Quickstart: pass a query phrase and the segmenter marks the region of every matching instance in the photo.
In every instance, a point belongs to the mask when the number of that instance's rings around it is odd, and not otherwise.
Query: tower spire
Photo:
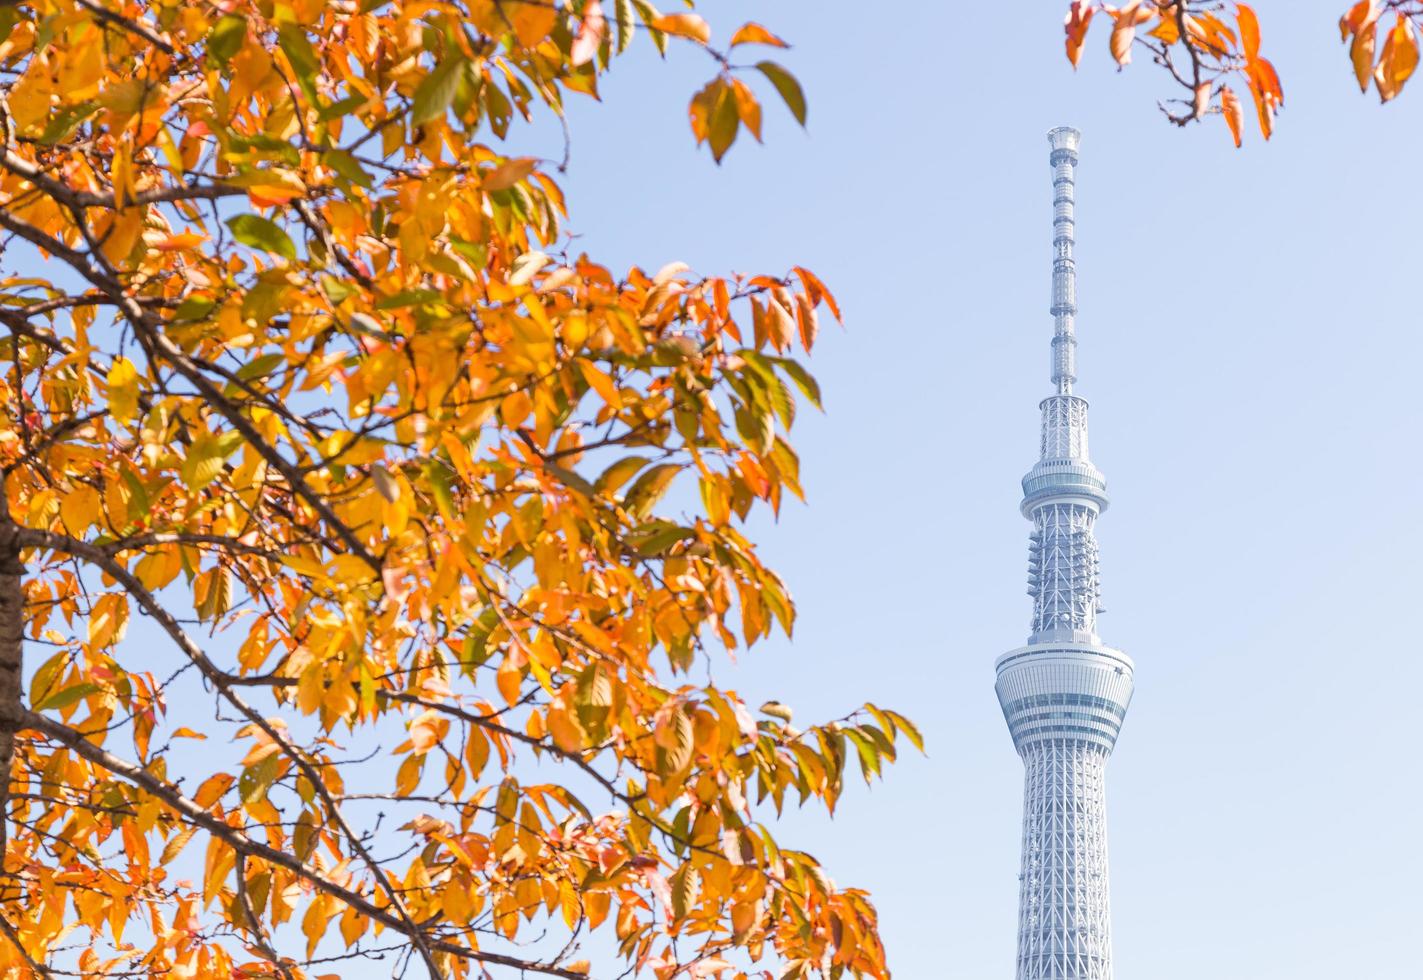
[[[1041,458],[1023,479],[1022,513],[1032,522],[1028,590],[1034,601],[1029,643],[998,658],[996,690],[1014,743],[1025,765],[1025,778],[1017,967],[1017,980],[1112,980],[1111,929],[1106,840],[1105,767],[1131,699],[1134,669],[1130,657],[1101,643],[1096,631],[1100,592],[1095,521],[1108,504],[1105,479],[1088,458],[1087,401],[1074,394],[1076,297],[1074,187],[1080,133],[1064,126],[1049,132],[1054,192],[1053,338],[1052,378],[1057,392],[1042,400]]]
[[[1055,322],[1055,331],[1052,343],[1052,379],[1059,394],[1071,394],[1076,372],[1075,356],[1076,274],[1074,251],[1075,241],[1075,171],[1078,160],[1079,132],[1069,127],[1057,127],[1048,134],[1051,150],[1050,162],[1053,168],[1054,203],[1054,247],[1052,312]]]

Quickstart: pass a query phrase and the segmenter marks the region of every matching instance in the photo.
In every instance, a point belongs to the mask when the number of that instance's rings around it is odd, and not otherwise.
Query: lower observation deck
[[[1084,742],[1112,751],[1133,692],[1133,665],[1131,659],[1120,651],[1090,643],[1038,643],[1011,651],[998,659],[996,691],[1016,747],[1021,755],[1032,745],[1047,741],[1063,740]]]

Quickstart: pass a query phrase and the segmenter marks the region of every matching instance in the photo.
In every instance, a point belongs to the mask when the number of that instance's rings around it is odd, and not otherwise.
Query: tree
[[[0,976],[302,977],[391,950],[431,976],[585,976],[592,968],[576,947],[587,929],[610,932],[623,964],[659,976],[888,976],[873,907],[864,892],[835,886],[812,856],[776,842],[765,818],[788,798],[835,807],[853,755],[868,781],[916,731],[904,717],[866,705],[829,724],[797,728],[777,701],[755,716],[734,692],[692,680],[718,653],[792,627],[792,600],[738,523],[800,491],[797,458],[786,438],[800,400],[818,403],[817,384],[789,352],[813,347],[821,309],[839,317],[833,297],[812,273],[700,278],[679,264],[619,275],[562,244],[558,165],[507,151],[519,123],[597,90],[601,75],[634,41],[709,53],[716,75],[690,102],[691,127],[719,161],[742,128],[761,138],[760,84],[804,122],[804,94],[776,61],[736,68],[730,54],[785,45],[762,26],[743,24],[721,50],[697,13],[661,14],[644,0],[219,0],[11,0],[0,7],[0,219],[9,271],[0,283],[0,473],[0,793],[3,797]]]
[[[1271,61],[1261,55],[1261,31],[1258,17],[1250,5],[1219,0],[1133,0],[1120,7],[1091,0],[1072,0],[1065,21],[1066,53],[1074,68],[1079,62],[1091,21],[1099,14],[1110,23],[1109,52],[1119,66],[1127,66],[1136,47],[1149,52],[1152,62],[1165,69],[1180,94],[1160,104],[1167,119],[1181,127],[1215,114],[1223,118],[1237,147],[1242,144],[1246,111],[1237,87],[1252,97],[1261,134],[1268,140],[1285,98],[1280,78]],[[1384,103],[1399,95],[1419,64],[1419,28],[1423,26],[1423,3],[1416,0],[1358,0],[1339,20],[1341,38],[1348,44],[1350,61],[1361,91],[1367,92],[1371,84]],[[1389,17],[1381,47],[1379,43],[1380,28]]]

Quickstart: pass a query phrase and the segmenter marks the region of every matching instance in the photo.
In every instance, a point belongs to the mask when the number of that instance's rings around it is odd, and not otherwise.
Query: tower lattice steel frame
[[[1073,393],[1076,371],[1076,297],[1074,187],[1080,133],[1065,126],[1049,132],[1054,191],[1054,228],[1052,378],[1057,392],[1042,401],[1041,459],[1023,479],[1022,513],[1032,522],[1028,586],[1034,609],[1028,644],[998,658],[996,690],[1014,743],[1026,766],[1016,980],[1109,980],[1113,977],[1104,772],[1133,691],[1133,663],[1126,655],[1102,644],[1096,632],[1097,614],[1102,611],[1095,521],[1108,504],[1105,480],[1088,457],[1088,403]]]

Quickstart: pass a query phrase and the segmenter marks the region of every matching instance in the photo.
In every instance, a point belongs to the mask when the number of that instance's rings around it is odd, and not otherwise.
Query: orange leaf
[[[1242,131],[1244,116],[1243,107],[1238,97],[1229,86],[1221,86],[1221,103],[1222,111],[1237,148],[1242,145]]]
[[[1278,76],[1271,62],[1266,59],[1257,59],[1248,66],[1247,72],[1262,134],[1269,140],[1273,131],[1273,117],[1283,103],[1282,91]]]
[[[770,32],[762,25],[752,22],[748,22],[738,29],[731,38],[730,46],[734,47],[741,44],[756,43],[782,48],[789,47],[783,40]]]
[[[732,79],[732,89],[736,108],[739,119],[750,131],[757,141],[761,142],[761,121],[762,117],[761,108],[759,103],[750,89],[738,79]]]
[[[1346,40],[1352,35],[1356,35],[1363,26],[1376,20],[1378,15],[1374,8],[1375,0],[1359,0],[1340,20],[1341,41]]]
[[[1387,102],[1399,94],[1419,63],[1418,43],[1411,21],[1401,12],[1393,28],[1389,33],[1380,59],[1374,73],[1375,82],[1382,101]]]
[[[705,45],[710,41],[711,33],[710,26],[701,16],[689,13],[663,14],[648,25],[652,29],[688,38]]]
[[[1341,21],[1341,32],[1346,39],[1352,33],[1350,57],[1361,92],[1367,90],[1373,67],[1376,44],[1378,11],[1374,7],[1374,0],[1361,0]]]
[[[485,191],[498,191],[507,190],[526,177],[534,170],[537,161],[530,157],[521,157],[507,160],[486,174],[482,181]]]
[[[1114,27],[1109,40],[1112,57],[1121,67],[1131,62],[1131,47],[1135,37],[1136,27],[1152,16],[1151,12],[1141,8],[1141,0],[1133,0],[1127,6],[1118,10],[1107,8],[1114,18]]]
[[[1180,31],[1179,24],[1174,13],[1173,7],[1168,12],[1164,13],[1159,22],[1148,34],[1169,46],[1178,42],[1180,38]]]
[[[1086,35],[1094,10],[1086,0],[1073,0],[1065,20],[1066,48],[1067,57],[1075,69],[1078,65]]]
[[[1252,8],[1244,4],[1237,4],[1237,20],[1243,53],[1247,62],[1253,62],[1258,56],[1260,40],[1260,34],[1258,18]]]
[[[802,267],[796,266],[792,270],[801,281],[813,305],[824,302],[838,322],[843,323],[843,318],[837,302],[832,294],[820,279],[808,270]]]
[[[192,248],[207,240],[207,236],[192,232],[184,232],[168,236],[154,243],[155,248],[162,251],[178,251]]]

